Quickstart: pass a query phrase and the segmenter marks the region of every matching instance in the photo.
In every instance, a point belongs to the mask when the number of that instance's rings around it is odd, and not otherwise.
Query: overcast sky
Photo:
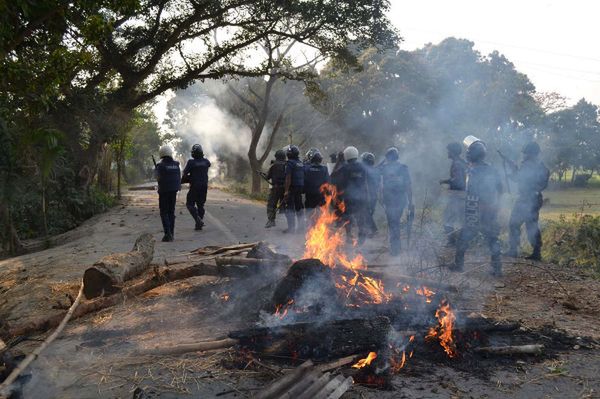
[[[405,40],[401,47],[409,51],[429,43],[437,43],[449,36],[468,39],[475,42],[476,48],[485,55],[496,49],[513,62],[518,70],[528,75],[538,91],[556,91],[569,98],[571,104],[583,97],[600,106],[600,1],[591,0],[390,0],[392,7],[390,18]]]

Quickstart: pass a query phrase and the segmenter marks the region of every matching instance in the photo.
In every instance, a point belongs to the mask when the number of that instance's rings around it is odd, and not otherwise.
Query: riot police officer
[[[162,240],[164,242],[170,242],[174,240],[175,213],[175,209],[177,194],[181,187],[181,173],[179,163],[173,159],[173,150],[171,146],[167,145],[162,145],[159,150],[160,161],[155,165],[155,176],[158,183],[159,205],[160,215],[164,233]]]
[[[295,233],[298,224],[302,229],[303,221],[303,211],[302,194],[304,187],[304,165],[299,159],[299,148],[294,145],[290,145],[287,149],[286,155],[287,155],[285,183],[284,198],[288,228],[284,232]]]
[[[382,200],[385,210],[389,233],[390,253],[392,256],[396,256],[400,253],[401,247],[400,235],[401,225],[400,221],[404,210],[408,205],[409,211],[413,208],[412,187],[409,170],[407,166],[399,162],[399,152],[397,148],[391,147],[386,152],[385,157],[385,161],[380,167],[382,190]]]
[[[501,179],[497,171],[485,161],[487,150],[485,144],[474,137],[470,135],[465,141],[468,146],[466,157],[469,164],[467,178],[464,222],[456,248],[455,261],[450,270],[457,271],[462,271],[464,266],[464,256],[471,240],[480,233],[484,236],[487,242],[491,256],[492,275],[501,277],[501,250],[498,238],[499,232],[499,227],[497,219],[500,197],[503,191]]]
[[[268,221],[264,228],[274,227],[276,224],[276,215],[278,207],[282,206],[284,197],[285,189],[286,165],[286,152],[283,150],[277,150],[275,153],[275,160],[271,165],[265,178],[271,183],[271,187],[268,198],[267,205],[267,211]]]
[[[455,245],[457,228],[461,226],[464,215],[464,198],[466,183],[467,163],[461,158],[462,146],[460,143],[454,142],[447,145],[448,158],[452,161],[450,168],[450,178],[440,181],[440,184],[447,184],[449,189],[447,195],[447,201],[443,215],[444,229],[447,239],[447,245]]]
[[[367,184],[367,172],[362,163],[358,161],[359,153],[355,147],[349,146],[343,152],[343,157],[345,162],[338,171],[338,180],[336,184],[345,205],[342,215],[342,217],[346,224],[347,239],[352,240],[352,228],[356,227],[358,231],[358,243],[362,245],[367,235],[367,227],[366,216],[368,211],[367,206],[369,199]]]
[[[202,146],[199,144],[194,144],[191,151],[192,159],[189,159],[184,169],[182,177],[182,183],[188,183],[190,185],[186,200],[186,206],[195,222],[195,230],[202,230],[204,224],[203,219],[205,214],[205,210],[204,206],[207,198],[208,182],[208,171],[211,165],[210,161],[204,157]]]
[[[377,195],[379,188],[380,175],[378,170],[374,167],[375,163],[375,155],[369,152],[366,152],[361,155],[361,160],[367,172],[367,184],[369,199],[367,206],[368,211],[366,215],[367,219],[366,222],[369,233],[372,236],[376,234],[378,230],[373,217],[377,202]]]
[[[323,159],[321,153],[317,149],[313,153],[309,164],[304,164],[304,175],[305,209],[314,209],[324,204],[324,196],[320,189],[322,185],[329,182],[329,174],[326,166],[322,164]]]
[[[539,218],[539,212],[543,203],[542,191],[547,187],[549,178],[549,170],[539,158],[540,148],[536,142],[530,142],[522,148],[523,160],[520,166],[513,164],[511,166],[513,173],[510,177],[517,182],[519,195],[512,210],[509,223],[509,248],[508,256],[517,257],[520,244],[521,231],[521,226],[525,224],[528,240],[533,248],[532,254],[525,259],[534,260],[541,260],[541,256],[542,240],[538,222]]]

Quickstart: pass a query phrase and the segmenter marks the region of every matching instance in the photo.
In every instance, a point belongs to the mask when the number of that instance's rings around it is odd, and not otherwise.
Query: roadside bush
[[[558,221],[549,221],[543,233],[544,247],[544,254],[547,259],[560,265],[567,266],[577,266],[593,268],[598,273],[600,273],[600,216],[582,215],[577,215],[572,219],[567,219],[562,215]]]

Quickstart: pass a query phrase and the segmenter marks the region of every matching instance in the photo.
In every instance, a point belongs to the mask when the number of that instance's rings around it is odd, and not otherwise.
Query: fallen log
[[[321,360],[346,356],[378,349],[387,342],[387,338],[391,328],[390,320],[386,317],[379,316],[369,319],[337,320],[333,321],[316,323],[301,323],[271,327],[252,328],[244,330],[231,332],[228,337],[240,340],[239,346],[244,349],[255,351],[265,356],[284,356],[288,357]]]
[[[289,258],[285,259],[262,259],[248,258],[232,256],[223,256],[215,258],[217,265],[234,265],[253,266],[257,267],[261,266],[266,267],[271,267],[285,264],[289,262]]]
[[[247,243],[228,246],[209,246],[197,249],[191,252],[201,255],[206,256],[216,255],[227,252],[233,250],[237,250],[246,249],[250,250],[258,244],[258,241],[253,243]]]
[[[340,367],[342,367],[351,363],[354,363],[356,358],[357,358],[357,355],[351,355],[336,360],[328,363],[319,364],[319,365],[315,367],[320,371],[323,372],[334,370]]]
[[[129,280],[141,274],[149,268],[153,257],[155,239],[151,235],[146,233],[141,235],[135,242],[132,251],[124,253],[118,253],[109,255],[102,258],[84,272],[83,280],[84,288],[84,294],[87,299],[91,299],[108,294],[112,294],[119,291],[125,281]]]
[[[538,355],[542,354],[544,346],[540,344],[529,344],[531,345],[509,346],[503,346],[483,347],[475,348],[474,352],[489,355],[519,355],[521,354]]]
[[[133,353],[134,356],[153,356],[172,355],[193,352],[197,352],[217,349],[228,348],[234,346],[238,343],[238,340],[227,338],[224,339],[184,344],[181,344],[167,347],[161,346],[139,350]]]
[[[123,288],[121,292],[113,295],[102,297],[86,302],[81,303],[73,314],[72,318],[78,318],[90,313],[119,304],[127,298],[131,298],[162,285],[172,282],[197,276],[208,275],[228,277],[246,277],[255,274],[251,268],[240,266],[219,266],[207,264],[199,264],[180,269],[173,269],[155,270],[154,274],[127,287]],[[14,325],[9,324],[2,330],[2,337],[7,339],[17,336],[31,334],[37,332],[45,331],[58,325],[66,313],[59,313],[54,315],[41,317],[22,323]]]

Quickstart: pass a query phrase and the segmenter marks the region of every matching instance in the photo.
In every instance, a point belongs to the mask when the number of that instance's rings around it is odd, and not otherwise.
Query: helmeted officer
[[[287,159],[285,171],[286,172],[284,198],[288,227],[284,232],[296,233],[297,225],[296,220],[301,229],[303,225],[303,211],[302,194],[304,187],[304,165],[299,159],[299,148],[294,145],[289,145],[286,152]]]
[[[464,142],[469,144],[466,156],[469,166],[467,177],[465,208],[465,218],[459,239],[456,246],[455,262],[450,270],[457,271],[462,271],[464,266],[464,256],[471,240],[480,233],[484,236],[487,242],[491,256],[492,275],[501,276],[502,272],[500,243],[498,239],[499,229],[497,218],[498,214],[500,197],[503,191],[501,179],[495,168],[485,162],[487,150],[485,144],[472,136]]]
[[[277,209],[283,205],[285,189],[286,167],[286,152],[283,150],[277,150],[275,153],[275,160],[271,165],[266,176],[267,180],[271,183],[271,187],[268,198],[267,205],[267,211],[268,221],[265,227],[268,228],[276,226],[276,219]]]
[[[338,171],[339,175],[339,179],[337,183],[337,187],[345,206],[342,215],[343,220],[346,224],[347,240],[352,240],[352,228],[356,227],[358,231],[358,243],[362,245],[367,235],[367,227],[366,216],[368,212],[367,206],[369,199],[368,191],[367,172],[362,163],[358,161],[359,153],[356,147],[350,146],[343,151],[343,157],[345,162]]]
[[[323,158],[320,152],[317,150],[313,152],[310,163],[304,165],[304,182],[305,204],[305,209],[314,209],[324,204],[324,196],[320,189],[322,185],[329,182],[329,174],[326,166],[322,164]]]
[[[539,212],[543,203],[542,191],[547,188],[549,177],[549,170],[539,158],[540,148],[536,142],[530,142],[522,148],[523,160],[520,166],[512,164],[511,166],[513,173],[510,177],[517,182],[519,195],[512,210],[509,225],[509,250],[508,255],[514,257],[518,256],[518,250],[520,245],[521,229],[522,224],[525,224],[528,240],[533,248],[533,253],[526,259],[535,260],[541,260],[541,253],[542,243],[541,234],[538,223],[539,217]]]
[[[373,217],[377,202],[379,188],[380,176],[379,170],[375,168],[375,155],[369,152],[366,152],[361,155],[361,160],[367,172],[367,184],[369,199],[367,206],[367,210],[368,210],[366,223],[371,235],[375,235],[378,230]]]
[[[181,173],[179,163],[173,159],[173,150],[171,146],[167,145],[162,145],[159,150],[160,161],[155,165],[155,176],[158,183],[159,205],[160,215],[164,233],[162,240],[164,242],[170,242],[174,240],[175,212],[177,193],[181,188]]]
[[[194,144],[191,151],[192,159],[189,159],[184,169],[182,177],[182,183],[189,183],[190,185],[186,200],[186,206],[195,222],[195,230],[201,230],[204,225],[203,219],[205,214],[205,210],[204,206],[207,198],[208,182],[208,171],[211,165],[210,161],[204,157],[202,146],[199,144]]]
[[[443,215],[444,231],[447,237],[447,245],[453,245],[456,241],[456,233],[462,224],[464,216],[464,207],[467,169],[467,163],[461,158],[462,146],[459,142],[454,142],[447,145],[448,158],[452,161],[450,168],[450,174],[449,179],[441,180],[439,184],[447,184],[449,187],[446,206]]]
[[[410,210],[413,206],[411,177],[407,165],[403,164],[399,162],[399,150],[395,147],[391,147],[386,152],[385,157],[385,161],[380,167],[382,191],[382,200],[385,210],[389,231],[390,253],[392,256],[396,256],[400,253],[401,247],[400,235],[401,225],[401,219],[404,209],[408,206]]]

